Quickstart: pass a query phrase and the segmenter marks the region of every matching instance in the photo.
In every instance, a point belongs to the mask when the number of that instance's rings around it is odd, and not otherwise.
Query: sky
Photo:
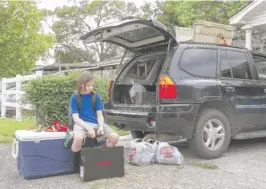
[[[77,0],[39,0],[38,3],[39,1],[38,5],[39,3],[39,8],[44,8],[48,9],[53,10],[57,7],[63,6],[66,5],[72,5],[76,3],[74,2],[80,2]],[[129,2],[133,2],[137,5],[135,6],[140,6],[144,4],[145,1],[148,2],[151,2],[155,0],[147,0],[143,1],[145,0],[125,0],[123,1]]]
[[[53,10],[57,7],[68,6],[74,5],[76,3],[81,1],[79,0],[37,0],[38,7],[41,9],[46,9]],[[130,2],[134,2],[137,7],[141,6],[142,5],[146,2],[154,2],[154,0],[125,0],[123,1]],[[54,63],[54,59],[53,58],[49,58],[49,59],[45,61],[45,62],[41,60],[37,61],[36,65],[46,65]],[[43,28],[45,33],[52,32],[52,31],[44,22],[43,24]],[[53,49],[52,51],[52,55],[54,53]],[[49,24],[53,24],[50,22],[49,20]]]

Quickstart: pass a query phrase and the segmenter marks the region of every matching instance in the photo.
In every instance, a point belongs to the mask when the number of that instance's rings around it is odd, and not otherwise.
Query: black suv
[[[122,67],[110,87],[110,102],[106,104],[104,112],[106,120],[110,123],[130,129],[134,138],[144,137],[148,133],[166,133],[179,135],[188,140],[191,148],[200,157],[208,159],[220,157],[227,149],[232,138],[237,139],[266,136],[263,132],[266,128],[266,74],[266,56],[241,48],[211,44],[188,42],[177,43],[174,37],[167,31],[165,26],[155,20],[139,20],[125,20],[107,25],[96,29],[80,38],[88,43],[100,41],[113,43],[121,46],[135,54]]]

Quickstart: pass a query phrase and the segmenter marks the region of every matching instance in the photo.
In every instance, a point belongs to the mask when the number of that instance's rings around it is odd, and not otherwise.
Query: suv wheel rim
[[[220,148],[224,141],[225,135],[225,130],[223,125],[222,122],[216,119],[212,119],[205,123],[203,130],[203,133],[202,138],[203,136],[203,141],[206,147],[211,150],[214,151]]]

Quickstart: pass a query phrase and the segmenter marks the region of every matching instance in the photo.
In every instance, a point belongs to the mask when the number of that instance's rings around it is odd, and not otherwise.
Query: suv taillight
[[[108,83],[108,97],[110,97],[111,92],[111,88],[113,81],[114,80],[109,80]]]
[[[165,75],[161,75],[159,81],[159,99],[175,99],[177,96],[177,89],[175,84],[171,78],[169,76]]]

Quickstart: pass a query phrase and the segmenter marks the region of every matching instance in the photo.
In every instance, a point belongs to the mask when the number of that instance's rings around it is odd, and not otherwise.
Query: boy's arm
[[[93,128],[88,124],[81,119],[79,118],[79,114],[77,113],[73,113],[75,114],[72,114],[73,119],[75,123],[81,126],[86,128],[88,132],[88,134],[89,134],[91,138],[95,138],[95,132]]]
[[[72,114],[73,119],[75,123],[83,127],[88,127],[88,124],[81,119],[79,118],[79,114],[77,113],[73,113],[75,114]]]
[[[92,129],[88,131],[90,135],[91,134],[94,132],[94,131],[92,127],[90,126],[88,127],[88,124],[81,119],[80,120],[78,108],[77,98],[76,100],[75,96],[72,96],[70,100],[71,108],[71,112],[73,119],[74,123],[75,123],[83,127],[89,128],[90,128]]]
[[[98,110],[100,111],[97,111],[97,118],[98,124],[100,128],[98,129],[103,130],[104,122],[104,118],[102,112],[102,110]]]
[[[96,102],[95,107],[96,105],[96,111],[97,119],[99,127],[99,132],[102,132],[103,134],[104,120],[103,114],[102,112],[103,108],[103,104],[100,96],[97,94],[96,98]]]

